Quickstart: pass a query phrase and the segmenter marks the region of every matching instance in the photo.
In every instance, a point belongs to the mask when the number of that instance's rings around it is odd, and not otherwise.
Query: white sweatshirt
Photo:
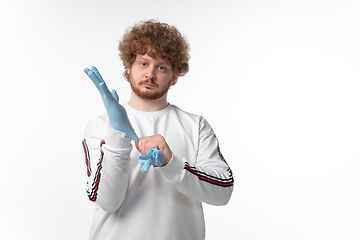
[[[203,117],[187,113],[173,105],[168,105],[165,109],[155,112],[142,112],[132,108],[127,104],[123,104],[126,110],[132,126],[139,137],[162,134],[173,153],[171,161],[163,167],[152,167],[143,174],[140,170],[141,166],[138,162],[139,153],[133,145],[133,141],[124,133],[113,130],[109,127],[107,113],[90,121],[86,129],[83,142],[84,158],[87,175],[87,191],[90,201],[94,202],[96,207],[90,232],[90,239],[113,240],[205,240],[205,229],[202,202],[214,205],[225,205],[229,201],[233,188],[233,180],[232,173],[220,152],[218,141],[212,129]]]

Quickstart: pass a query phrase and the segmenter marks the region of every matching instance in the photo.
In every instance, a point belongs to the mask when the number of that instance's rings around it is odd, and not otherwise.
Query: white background
[[[89,120],[105,111],[96,89],[83,71],[84,67],[97,66],[110,88],[117,88],[122,103],[128,101],[130,88],[122,76],[123,66],[117,54],[117,45],[125,29],[142,20],[155,18],[176,26],[188,39],[191,45],[190,72],[170,90],[169,101],[185,110],[205,117],[215,130],[224,156],[234,172],[235,188],[230,203],[225,207],[204,206],[208,240],[229,239],[264,240],[344,239],[349,240],[360,239],[360,18],[360,2],[353,0],[261,0],[220,1],[170,0],[137,1],[14,0],[1,0],[0,10],[1,104],[1,146],[0,239],[87,239],[94,206],[87,200],[85,189],[85,171],[82,160],[81,144],[83,131]]]

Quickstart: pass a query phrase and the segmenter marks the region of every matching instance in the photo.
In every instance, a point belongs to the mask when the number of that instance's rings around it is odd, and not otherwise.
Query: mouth
[[[148,89],[155,88],[156,88],[156,85],[148,82],[145,82],[140,84],[141,85]]]

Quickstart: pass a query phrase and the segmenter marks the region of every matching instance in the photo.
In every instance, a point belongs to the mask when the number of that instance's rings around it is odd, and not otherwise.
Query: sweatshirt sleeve
[[[89,200],[95,203],[97,206],[106,211],[112,212],[118,209],[124,200],[127,191],[128,181],[128,171],[130,160],[130,153],[132,149],[131,140],[127,138],[125,133],[116,131],[110,128],[107,122],[103,118],[99,117],[89,122],[86,128],[83,143],[82,141],[83,151],[83,156],[87,177],[86,190]]]
[[[202,202],[214,205],[226,205],[230,199],[233,189],[233,182],[234,182],[231,170],[220,151],[219,144],[215,134],[210,126],[204,118],[201,118],[199,126],[198,151],[195,162],[188,159],[178,157],[174,155],[171,160],[166,166],[155,168],[162,173],[165,178],[177,188],[177,190],[190,197]]]

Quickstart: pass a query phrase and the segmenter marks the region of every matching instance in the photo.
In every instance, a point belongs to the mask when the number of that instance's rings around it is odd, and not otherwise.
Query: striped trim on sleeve
[[[233,186],[233,182],[234,182],[232,175],[231,169],[229,167],[227,170],[229,173],[229,177],[226,179],[224,179],[212,176],[204,172],[202,172],[198,170],[187,162],[185,162],[185,164],[184,169],[195,175],[200,179],[198,180],[204,181],[211,184],[223,187],[229,187]]]
[[[87,190],[87,193],[90,201],[96,201],[97,196],[97,192],[99,188],[99,185],[101,176],[101,172],[104,155],[104,154],[102,150],[102,145],[105,144],[105,140],[102,140],[100,143],[100,157],[99,161],[97,165],[97,170],[95,174],[94,179],[92,183],[92,186],[91,191]]]
[[[88,148],[86,142],[85,138],[82,142],[85,158],[85,160],[87,171],[87,176],[90,177],[91,175],[91,170],[90,157]]]
[[[228,171],[230,176],[232,177],[230,178],[234,178],[232,176],[232,171],[227,163],[220,150],[220,147],[218,147],[218,151],[221,159],[228,167],[227,171]],[[233,179],[232,181],[234,181]]]

